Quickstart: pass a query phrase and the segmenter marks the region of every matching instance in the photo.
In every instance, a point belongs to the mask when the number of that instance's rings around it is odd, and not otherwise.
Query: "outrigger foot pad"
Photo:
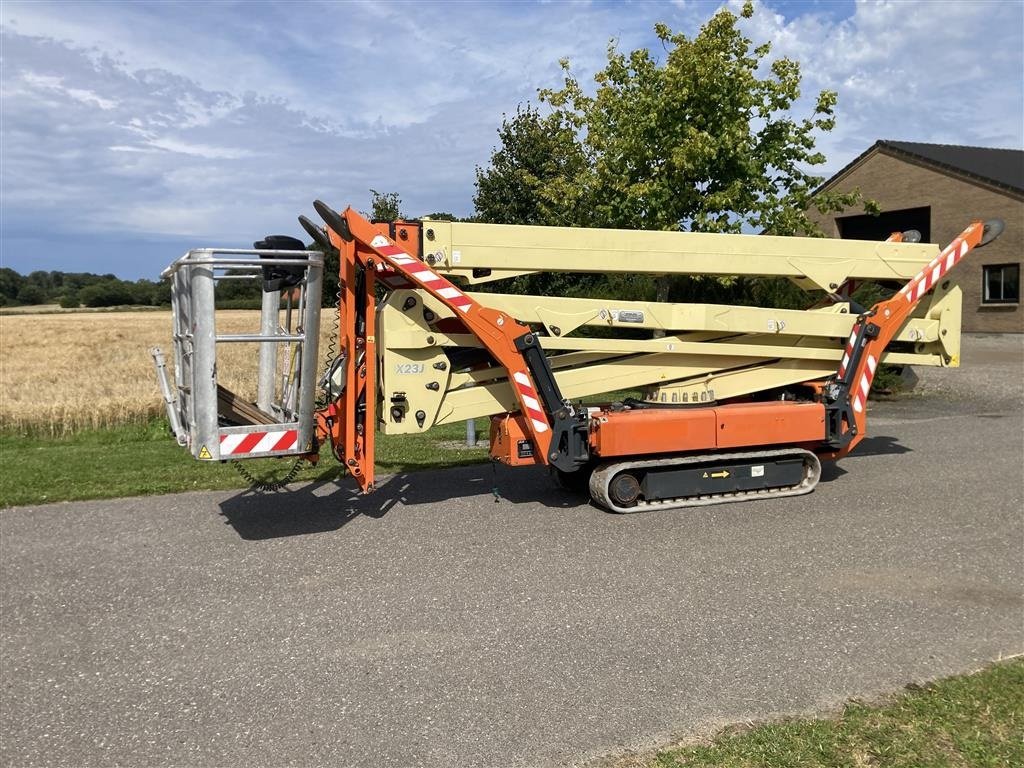
[[[298,220],[301,226],[314,241],[323,247],[329,249],[334,249],[324,229],[318,226],[309,219],[303,215],[299,215]]]
[[[319,200],[315,200],[313,206],[316,211],[330,228],[346,241],[351,242],[353,238],[346,220],[338,213],[325,203]]]
[[[981,247],[996,239],[1005,230],[1005,224],[1003,220],[998,218],[985,221],[982,238],[976,247]]]

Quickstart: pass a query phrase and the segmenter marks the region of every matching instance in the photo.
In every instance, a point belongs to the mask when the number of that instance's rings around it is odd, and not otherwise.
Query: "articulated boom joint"
[[[868,395],[878,366],[890,342],[894,339],[917,305],[969,251],[990,242],[1003,231],[1003,223],[997,219],[987,222],[975,221],[938,254],[893,297],[879,302],[859,317],[850,335],[837,375],[836,387],[829,387],[827,446],[839,449],[840,455],[849,452],[865,435],[865,415]]]
[[[589,443],[588,416],[585,408],[578,408],[563,398],[545,354],[534,333],[527,333],[515,339],[515,346],[522,356],[531,377],[536,384],[544,408],[551,420],[552,434],[546,462],[563,472],[572,472],[586,464],[590,460]]]

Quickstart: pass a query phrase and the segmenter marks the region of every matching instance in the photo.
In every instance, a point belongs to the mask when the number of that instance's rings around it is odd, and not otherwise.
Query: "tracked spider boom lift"
[[[175,380],[172,388],[159,349],[153,352],[176,439],[198,459],[211,461],[273,456],[316,458],[325,442],[365,492],[374,488],[374,433],[414,434],[439,424],[489,416],[491,458],[510,466],[547,465],[562,483],[588,489],[595,503],[613,512],[631,512],[809,493],[821,477],[821,460],[841,459],[865,437],[867,398],[878,364],[959,365],[960,291],[944,278],[969,251],[998,237],[1003,223],[974,221],[944,249],[916,242],[916,233],[895,233],[884,243],[784,237],[515,226],[433,221],[369,222],[350,208],[340,213],[319,201],[313,204],[326,227],[298,218],[322,250],[340,255],[338,321],[326,374],[316,377],[323,254],[290,237],[269,237],[250,251],[192,250],[164,271],[173,281]],[[542,271],[784,277],[825,297],[816,308],[801,310],[470,292],[469,286]],[[214,286],[218,281],[248,277],[263,280],[264,300],[260,333],[218,334],[214,317]],[[218,385],[217,344],[251,341],[260,347],[258,398],[251,403]],[[866,310],[849,299],[849,291],[861,280],[904,284],[896,294]],[[643,389],[643,398],[586,406],[580,399],[622,389]],[[282,296],[288,306],[280,324]]]

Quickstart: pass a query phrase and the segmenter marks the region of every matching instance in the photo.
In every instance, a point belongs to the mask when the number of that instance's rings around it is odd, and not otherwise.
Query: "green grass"
[[[1024,658],[991,666],[975,674],[951,678],[921,687],[912,687],[879,707],[850,702],[836,719],[797,720],[745,728],[728,728],[708,744],[690,745],[659,751],[646,765],[650,768],[750,768],[762,766],[774,768],[853,768],[871,766],[890,768],[1001,767],[1024,766]]]
[[[244,488],[250,485],[231,464],[195,461],[187,451],[176,444],[164,420],[151,423],[80,432],[64,438],[0,432],[0,459],[5,470],[0,473],[0,507],[200,490]],[[378,475],[483,462],[488,458],[489,419],[476,419],[478,448],[465,447],[465,422],[434,427],[424,434],[393,436],[376,434],[376,467]],[[333,482],[343,476],[341,466],[325,446],[316,467],[306,465],[293,481]],[[261,480],[271,482],[283,478],[294,462],[289,459],[245,460],[244,467]],[[584,398],[584,402],[604,402],[640,394],[631,390]]]
[[[0,507],[86,499],[108,498],[198,490],[242,488],[248,485],[231,465],[194,461],[184,448],[177,446],[163,422],[86,432],[61,439],[0,434],[0,459],[5,469],[0,475]],[[465,427],[462,423],[436,427],[426,434],[402,436],[377,435],[377,473],[389,473],[486,461],[488,420],[477,420],[479,448],[465,448]],[[341,476],[341,465],[324,449],[317,467],[306,466],[294,481],[333,481]],[[293,463],[288,459],[249,460],[244,465],[256,476],[270,480],[282,477]]]

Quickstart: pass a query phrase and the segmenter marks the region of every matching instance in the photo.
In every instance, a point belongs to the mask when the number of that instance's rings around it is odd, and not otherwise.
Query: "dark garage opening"
[[[930,229],[930,207],[922,207],[883,212],[877,216],[867,215],[840,217],[836,219],[840,238],[875,241],[885,240],[894,232],[900,232],[912,229],[917,230],[921,233],[921,242],[931,242]]]

